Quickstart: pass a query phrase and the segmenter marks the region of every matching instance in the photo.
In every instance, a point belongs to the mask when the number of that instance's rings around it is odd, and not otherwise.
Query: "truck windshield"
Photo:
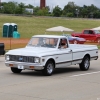
[[[100,32],[98,30],[94,30],[94,31],[96,34],[100,34]]]
[[[54,38],[40,37],[33,37],[29,42],[27,45],[28,46],[41,47],[55,48],[56,48],[58,42],[58,38]]]

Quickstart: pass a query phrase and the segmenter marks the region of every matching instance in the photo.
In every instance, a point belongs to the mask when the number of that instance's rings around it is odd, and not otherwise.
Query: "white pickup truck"
[[[74,44],[69,44],[68,40],[66,36],[48,35],[36,35],[32,37],[29,42],[26,46],[25,48],[21,48],[12,50],[9,50],[5,55],[5,62],[6,66],[10,67],[12,72],[15,73],[19,73],[23,70],[27,69],[32,70],[36,70],[36,71],[40,70],[42,71],[44,75],[52,75],[52,72],[53,74],[55,68],[64,67],[75,64],[79,64],[80,69],[84,71],[88,70],[90,66],[90,60],[97,60],[98,58],[98,49],[96,45],[92,45]]]

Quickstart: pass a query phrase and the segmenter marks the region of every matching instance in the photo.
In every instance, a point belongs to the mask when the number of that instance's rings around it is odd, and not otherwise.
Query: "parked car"
[[[85,38],[86,40],[100,43],[100,32],[97,30],[90,29],[87,29],[83,30],[83,31],[79,33],[80,32],[73,32],[71,35],[75,37]]]
[[[69,34],[63,34],[63,36],[67,36],[70,43],[73,44],[84,44],[86,41],[86,39],[78,37],[74,37]]]

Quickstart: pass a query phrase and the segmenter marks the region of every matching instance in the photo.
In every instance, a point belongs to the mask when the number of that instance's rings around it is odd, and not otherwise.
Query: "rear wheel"
[[[43,74],[47,76],[53,75],[52,74],[54,70],[54,65],[53,61],[48,61],[45,66],[43,70]]]
[[[82,61],[81,64],[79,64],[81,70],[84,71],[88,70],[90,66],[90,60],[88,56],[85,56]]]
[[[23,70],[21,69],[15,68],[11,67],[11,71],[14,73],[19,73]]]

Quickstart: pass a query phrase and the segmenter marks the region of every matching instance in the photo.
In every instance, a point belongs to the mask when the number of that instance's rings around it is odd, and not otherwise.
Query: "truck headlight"
[[[9,55],[6,55],[6,60],[9,61],[10,59]]]
[[[36,57],[34,59],[35,64],[36,63],[40,63],[40,58]]]

